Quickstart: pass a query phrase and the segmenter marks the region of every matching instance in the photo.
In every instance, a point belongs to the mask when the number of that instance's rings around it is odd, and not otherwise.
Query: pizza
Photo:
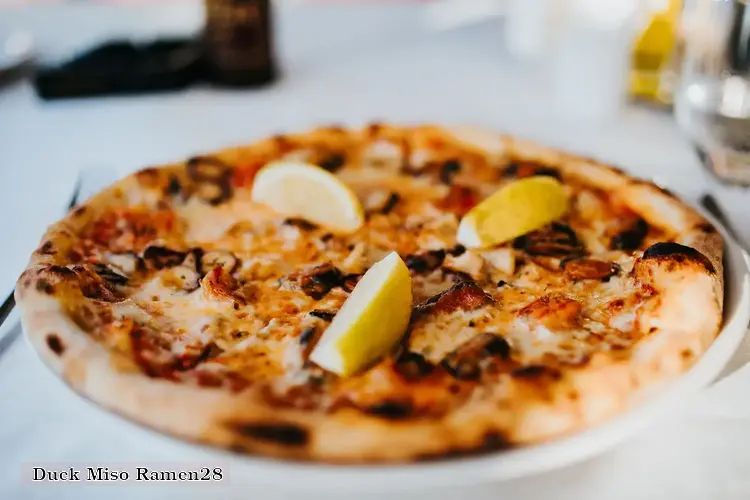
[[[341,463],[412,461],[494,451],[546,441],[589,428],[626,410],[690,367],[712,343],[721,328],[723,295],[722,238],[710,223],[667,190],[596,161],[558,151],[520,139],[473,128],[374,124],[360,129],[328,127],[297,134],[281,135],[174,164],[140,170],[97,194],[48,229],[16,287],[25,332],[42,359],[77,392],[115,413],[172,435],[249,454]],[[311,351],[370,267],[394,251],[410,270],[412,300],[408,328],[397,344],[359,371],[341,377],[310,360]],[[306,162],[328,171],[355,194],[364,214],[361,226],[345,234],[300,216],[291,217],[251,199],[254,180],[264,166],[281,161]],[[489,248],[468,248],[457,241],[460,220],[479,203],[508,184],[537,176],[559,181],[570,203],[566,212],[548,224]]]

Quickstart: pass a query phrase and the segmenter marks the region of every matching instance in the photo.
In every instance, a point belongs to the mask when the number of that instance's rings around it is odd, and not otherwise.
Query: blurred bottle
[[[205,64],[208,78],[214,83],[230,86],[259,86],[273,81],[277,74],[273,50],[271,0],[205,0],[206,21],[203,36]]]
[[[553,44],[551,71],[551,84],[555,106],[560,116],[570,120],[597,123],[608,121],[618,116],[627,100],[627,83],[635,31],[637,4],[631,0],[566,0],[566,9],[562,14],[561,28]]]
[[[645,2],[646,12],[646,21],[645,28],[636,41],[633,52],[630,79],[630,93],[634,98],[662,105],[671,105],[679,68],[681,45],[678,33],[678,23],[683,4],[683,0],[650,0]]]

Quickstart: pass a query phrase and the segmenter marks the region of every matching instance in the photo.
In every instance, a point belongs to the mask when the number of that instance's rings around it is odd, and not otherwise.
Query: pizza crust
[[[140,196],[137,177],[151,174],[138,173],[105,190],[48,230],[16,287],[16,299],[20,305],[24,330],[41,358],[78,393],[129,419],[170,434],[239,451],[277,457],[347,463],[420,460],[499,450],[511,446],[542,441],[593,426],[623,411],[664,382],[685,371],[710,346],[721,325],[723,294],[722,239],[715,229],[690,207],[655,185],[634,179],[611,167],[509,137],[483,132],[478,136],[464,130],[457,137],[498,157],[509,153],[558,165],[568,174],[601,189],[619,194],[638,215],[675,235],[679,244],[642,257],[635,265],[646,280],[663,293],[644,317],[657,330],[634,346],[632,358],[601,351],[565,373],[542,370],[514,378],[507,390],[514,394],[510,404],[500,407],[487,401],[465,407],[439,418],[382,418],[351,409],[322,414],[269,406],[259,389],[251,388],[234,394],[228,390],[184,385],[149,377],[134,368],[132,361],[122,354],[105,349],[69,317],[48,284],[56,285],[48,272],[83,227],[106,207],[125,205]],[[241,147],[219,153],[220,157],[231,160],[241,156]],[[180,171],[175,164],[166,170]]]

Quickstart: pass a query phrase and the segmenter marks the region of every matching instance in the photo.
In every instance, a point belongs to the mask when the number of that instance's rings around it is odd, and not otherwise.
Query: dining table
[[[637,176],[653,179],[693,204],[704,194],[712,193],[745,241],[750,241],[750,193],[744,188],[724,185],[703,168],[691,144],[680,131],[669,109],[628,102],[617,116],[597,121],[573,119],[555,111],[550,85],[548,60],[516,61],[505,51],[502,15],[442,26],[429,22],[426,2],[334,2],[330,3],[278,2],[274,19],[276,56],[281,74],[274,84],[258,89],[222,89],[200,84],[172,93],[46,101],[39,98],[27,78],[0,87],[0,299],[9,293],[46,227],[63,215],[81,172],[106,172],[114,178],[147,166],[158,165],[230,145],[246,143],[269,135],[334,124],[357,126],[375,121],[469,125],[509,133],[611,163]],[[21,335],[0,358],[0,499],[62,499],[252,498],[358,498],[667,499],[749,499],[750,487],[750,369],[737,361],[730,375],[700,391],[623,443],[593,458],[557,469],[507,481],[488,480],[471,484],[383,491],[295,490],[293,477],[271,485],[261,477],[240,483],[231,479],[231,461],[228,481],[213,485],[170,484],[34,484],[25,476],[33,464],[179,463],[182,457],[171,447],[76,395],[44,365]],[[0,35],[21,29],[33,36],[36,61],[44,63],[59,61],[104,40],[120,37],[146,41],[162,36],[199,34],[202,21],[202,2],[188,0],[150,3],[67,2],[6,8],[0,16]],[[0,338],[20,328],[16,310],[0,328]]]

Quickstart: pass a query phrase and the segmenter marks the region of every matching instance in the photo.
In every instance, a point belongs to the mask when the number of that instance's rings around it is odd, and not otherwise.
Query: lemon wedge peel
[[[408,327],[412,306],[412,288],[409,270],[396,252],[392,252],[368,270],[359,282],[322,336],[310,355],[310,360],[325,369],[342,376],[347,376],[355,373],[368,366],[391,350],[403,336]]]
[[[316,165],[295,161],[272,162],[260,169],[255,178],[251,193],[252,200],[266,205],[283,215],[301,218],[327,227],[335,232],[347,234],[356,231],[364,222],[364,209],[353,191],[334,175]]]
[[[514,181],[504,186],[467,213],[460,222],[457,234],[457,241],[468,248],[485,248],[501,244],[542,227],[559,218],[567,212],[569,203],[567,195],[561,183],[552,177],[544,176],[535,176]]]

